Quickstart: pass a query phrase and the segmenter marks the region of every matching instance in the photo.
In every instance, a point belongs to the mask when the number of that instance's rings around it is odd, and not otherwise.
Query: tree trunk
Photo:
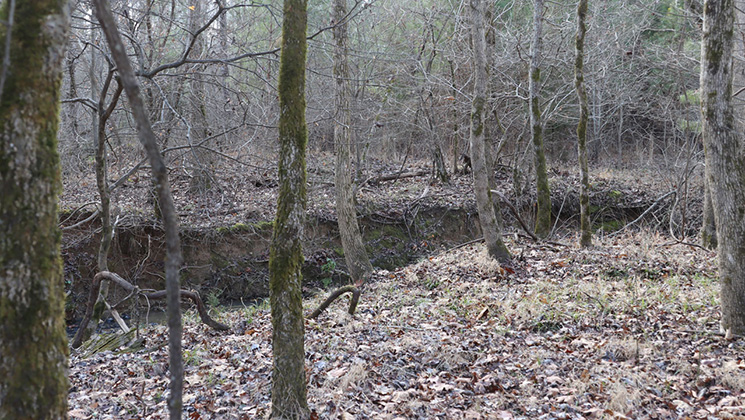
[[[270,297],[273,333],[272,342],[274,360],[272,376],[272,419],[307,419],[311,416],[308,408],[304,356],[304,321],[301,288],[303,255],[302,251],[303,225],[306,215],[306,149],[308,137],[305,116],[305,80],[307,13],[307,0],[285,0],[279,82],[279,136],[280,150],[278,167],[279,189],[277,212],[270,250]]]
[[[127,95],[134,118],[139,138],[149,159],[165,228],[166,244],[165,275],[166,279],[167,309],[169,336],[169,352],[170,394],[168,398],[169,416],[171,420],[182,419],[183,365],[181,349],[182,326],[181,321],[179,272],[182,262],[178,220],[167,174],[167,169],[157,144],[155,135],[150,124],[139,86],[114,20],[108,1],[104,0],[94,0],[96,15],[104,32],[114,60],[120,74],[123,87]]]
[[[492,198],[489,179],[492,174],[486,151],[485,130],[484,126],[486,115],[487,81],[488,75],[486,59],[486,50],[484,20],[484,6],[482,0],[470,0],[471,16],[471,28],[473,44],[474,64],[474,95],[471,114],[470,141],[471,160],[473,172],[474,189],[482,232],[489,255],[503,264],[510,264],[511,256],[502,238],[501,227],[496,214],[498,205]]]
[[[451,157],[453,174],[459,174],[458,161],[460,157],[459,131],[458,118],[459,114],[457,104],[458,90],[456,84],[455,69],[454,60],[449,60],[448,62],[450,70],[451,81],[452,111],[452,155]]]
[[[548,182],[545,153],[542,132],[542,124],[540,104],[540,86],[542,51],[542,28],[544,8],[544,0],[534,0],[534,20],[533,37],[531,48],[529,83],[529,106],[531,133],[533,143],[536,175],[537,201],[537,207],[535,233],[539,238],[546,238],[551,232],[551,202]]]
[[[334,75],[336,83],[336,118],[334,128],[334,137],[336,153],[335,181],[336,193],[336,207],[339,229],[346,263],[353,281],[364,281],[372,273],[373,268],[367,255],[359,226],[354,201],[354,189],[352,183],[351,136],[350,96],[348,87],[349,71],[347,59],[347,24],[340,24],[347,14],[347,0],[334,0],[333,7],[333,18],[337,25],[333,31],[335,41],[334,60]]]
[[[193,146],[210,136],[209,122],[207,116],[207,110],[205,85],[203,73],[206,65],[194,63],[188,71],[191,79],[190,86],[191,90],[189,108],[191,128],[186,136],[190,146],[190,153],[193,161],[192,176],[190,180],[190,188],[192,192],[202,193],[210,189],[214,175],[214,160],[211,152]],[[203,7],[202,0],[193,0],[190,2],[189,33],[196,34],[202,25],[203,13]],[[193,46],[189,55],[197,59],[203,58],[205,46],[205,41],[201,35],[194,40]]]
[[[588,102],[584,82],[584,44],[586,32],[586,18],[588,6],[588,0],[580,0],[577,9],[577,29],[575,41],[575,87],[578,97],[580,113],[577,129],[578,141],[578,155],[580,175],[580,247],[585,248],[592,246],[592,234],[589,219],[589,181],[587,147],[586,147],[588,116]]]
[[[735,334],[745,334],[745,246],[745,157],[743,151],[742,139],[737,132],[732,102],[734,15],[734,0],[707,0],[704,5],[704,20],[701,67],[702,130],[706,154],[706,175],[710,188],[717,232],[722,313],[721,326],[728,336]]]
[[[108,169],[108,164],[106,152],[106,134],[105,129],[107,121],[117,104],[124,87],[119,82],[108,107],[103,106],[113,78],[113,70],[109,71],[101,91],[97,93],[98,89],[92,65],[92,70],[90,74],[92,92],[96,92],[98,96],[92,122],[93,141],[96,146],[96,179],[99,196],[101,201],[100,212],[102,234],[97,259],[98,271],[108,271],[108,256],[113,238],[113,226],[111,220],[111,196],[109,184],[107,179]],[[107,306],[106,301],[109,288],[109,282],[107,278],[102,284],[87,327],[78,329],[71,344],[73,348],[77,348],[93,335]],[[95,55],[100,52],[96,49],[91,49],[91,61],[93,64]]]
[[[0,44],[4,49],[7,41],[10,65],[3,77],[0,107],[0,419],[67,419],[68,367],[68,350],[64,319],[64,296],[57,209],[57,198],[61,187],[57,135],[62,72],[69,25],[69,13],[65,0],[10,0],[3,2],[0,17],[3,22],[12,22],[9,29],[3,23]]]
[[[708,249],[715,250],[717,247],[717,237],[714,210],[712,205],[711,190],[707,179],[704,180],[704,205],[702,226],[700,231],[701,245]]]

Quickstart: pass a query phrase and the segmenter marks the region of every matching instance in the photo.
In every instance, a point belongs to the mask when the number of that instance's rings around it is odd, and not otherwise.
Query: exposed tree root
[[[71,346],[76,349],[81,346],[83,339],[83,334],[91,318],[100,287],[101,280],[107,279],[117,284],[124,289],[131,292],[130,297],[134,295],[141,296],[150,300],[164,299],[166,296],[166,291],[145,292],[140,290],[137,286],[133,285],[114,272],[103,271],[95,274],[91,287],[88,303],[85,314],[72,341]],[[189,299],[196,305],[201,321],[215,330],[230,330],[229,326],[216,321],[209,316],[207,309],[198,293],[192,291],[180,290],[180,297]]]
[[[351,293],[352,295],[348,312],[352,316],[356,310],[362,288],[355,285],[346,285],[333,291],[325,301],[314,311],[306,318],[313,319],[317,317],[335,300],[345,293]]]

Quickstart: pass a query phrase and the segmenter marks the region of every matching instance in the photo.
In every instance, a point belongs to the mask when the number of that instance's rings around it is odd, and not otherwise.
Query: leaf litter
[[[719,305],[714,253],[682,245],[668,246],[663,236],[641,232],[612,238],[595,238],[596,246],[588,251],[569,246],[526,243],[516,236],[506,238],[515,258],[514,274],[487,258],[483,245],[475,244],[448,250],[392,272],[378,271],[364,289],[357,313],[350,317],[345,301],[337,301],[316,320],[306,321],[306,376],[313,419],[745,419],[745,341],[741,336],[727,342],[718,332]],[[215,317],[235,327],[229,333],[217,333],[200,324],[194,311],[186,311],[183,342],[185,366],[184,415],[186,419],[257,419],[269,417],[272,361],[270,315],[267,303],[235,310],[216,310]],[[133,353],[103,353],[84,360],[74,351],[71,357],[70,418],[75,419],[166,419],[168,387],[167,330],[156,324],[142,330],[147,350]],[[326,295],[321,291],[304,302],[308,314]]]

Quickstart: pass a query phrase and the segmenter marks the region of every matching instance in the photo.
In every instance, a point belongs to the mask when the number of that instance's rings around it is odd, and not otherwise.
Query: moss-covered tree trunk
[[[728,334],[745,334],[745,149],[742,143],[744,138],[737,132],[732,101],[734,25],[734,0],[707,0],[704,5],[704,20],[701,65],[702,131],[706,154],[706,171],[714,212],[718,242],[719,273],[721,285],[722,327]]]
[[[498,206],[492,198],[489,179],[492,175],[492,171],[486,150],[485,129],[487,86],[488,73],[487,69],[484,18],[484,5],[482,0],[470,0],[471,18],[471,27],[474,62],[474,86],[470,133],[470,146],[473,175],[474,189],[482,232],[489,255],[504,264],[510,263],[512,257],[502,239],[501,230],[501,225],[497,216]]]
[[[531,134],[534,151],[537,195],[537,206],[535,232],[538,237],[543,238],[547,237],[551,230],[551,203],[542,130],[543,125],[541,116],[540,99],[542,48],[542,32],[544,9],[544,0],[534,0],[534,15],[533,38],[531,45],[531,51],[529,77],[529,106]]]
[[[4,46],[9,37],[10,67],[5,75],[0,105],[0,419],[67,419],[68,366],[68,351],[64,320],[64,296],[57,211],[57,200],[60,189],[60,167],[57,146],[61,77],[69,24],[69,14],[65,0],[16,0],[10,31],[3,25],[0,45]],[[0,20],[7,23],[11,14],[9,1],[3,1]]]
[[[587,127],[589,115],[587,94],[584,83],[584,44],[586,33],[586,19],[588,4],[588,0],[580,0],[577,9],[577,30],[575,40],[575,87],[578,98],[580,110],[579,120],[577,128],[578,142],[578,155],[580,175],[580,247],[584,248],[592,246],[592,234],[589,219],[589,184],[588,161],[586,141],[587,137]]]
[[[352,183],[351,145],[352,139],[349,91],[348,87],[349,73],[347,54],[347,25],[344,21],[347,17],[347,0],[333,0],[333,18],[337,25],[333,31],[335,43],[334,56],[334,77],[336,82],[335,103],[336,109],[334,131],[334,136],[336,156],[335,173],[336,207],[339,229],[346,263],[351,276],[354,282],[363,281],[372,273],[373,269],[366,251],[357,219],[357,215],[354,202],[354,189]]]
[[[272,338],[273,353],[272,392],[272,419],[307,419],[310,415],[308,408],[304,357],[304,321],[301,288],[303,255],[302,250],[303,225],[306,215],[306,160],[307,130],[305,118],[305,73],[306,51],[307,9],[306,0],[285,0],[279,82],[279,100],[280,104],[279,133],[280,152],[279,159],[279,193],[276,216],[270,251],[270,297],[273,333]]]

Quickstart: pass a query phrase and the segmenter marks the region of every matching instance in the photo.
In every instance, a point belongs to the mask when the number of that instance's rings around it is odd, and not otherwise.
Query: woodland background
[[[715,331],[717,315],[715,253],[697,244],[704,213],[704,157],[699,88],[703,4],[695,0],[609,1],[589,2],[584,72],[589,104],[588,145],[595,249],[574,250],[579,215],[576,134],[579,112],[575,88],[576,2],[546,3],[539,97],[555,219],[549,241],[534,243],[513,224],[518,217],[533,222],[536,184],[528,107],[531,40],[534,28],[532,2],[492,0],[486,9],[488,89],[486,132],[499,190],[517,210],[505,212],[507,242],[516,259],[506,269],[488,259],[477,238],[468,144],[475,78],[468,4],[451,0],[414,1],[368,0],[350,3],[347,19],[353,167],[357,208],[376,268],[355,318],[334,306],[318,321],[307,321],[306,369],[312,418],[742,418],[745,387],[742,381],[742,336],[726,341]],[[187,256],[183,275],[210,279],[194,283],[211,306],[241,303],[239,310],[211,309],[211,315],[233,327],[229,334],[210,331],[188,316],[184,341],[185,382],[184,408],[189,418],[255,418],[268,415],[271,354],[266,285],[252,289],[243,280],[267,279],[268,234],[276,209],[279,123],[278,81],[283,12],[276,2],[136,0],[111,3],[172,183]],[[65,58],[59,143],[64,188],[61,205],[68,319],[79,319],[93,273],[111,267],[142,288],[162,284],[162,227],[149,167],[139,144],[136,124],[90,2],[73,0],[70,40]],[[332,2],[321,1],[308,4],[307,96],[309,215],[313,239],[306,252],[305,306],[319,304],[318,289],[349,282],[338,246],[319,238],[334,236],[334,127],[336,123]],[[74,418],[164,418],[167,382],[164,328],[148,325],[141,334],[147,352],[131,355],[72,353],[70,415]],[[112,259],[97,248],[107,224],[113,228]],[[736,36],[735,90],[742,81],[742,40]],[[738,90],[734,95],[736,112],[742,112]],[[111,197],[98,197],[103,181]],[[145,309],[127,306],[133,317]]]

